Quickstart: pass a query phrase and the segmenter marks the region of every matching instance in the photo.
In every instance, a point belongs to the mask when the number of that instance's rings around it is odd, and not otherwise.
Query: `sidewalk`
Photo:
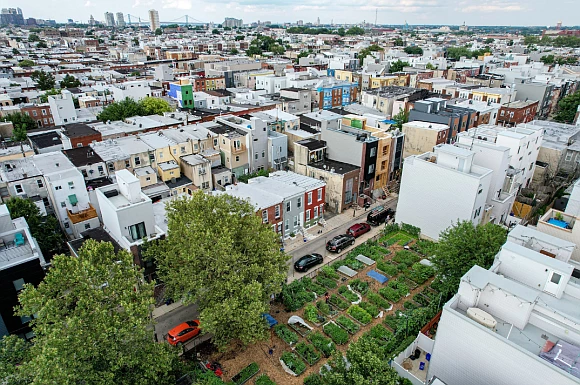
[[[366,210],[364,209],[357,208],[354,217],[353,215],[354,209],[349,209],[339,214],[333,216],[327,220],[325,227],[317,225],[306,230],[308,235],[307,242],[321,236],[323,237],[328,233],[348,223],[357,218],[366,217],[372,208],[383,205],[388,205],[399,197],[396,193],[384,200],[379,199]],[[301,234],[298,234],[295,239],[286,239],[284,242],[284,252],[289,253],[295,249],[300,247],[306,243]],[[321,230],[323,231],[319,234],[317,233]]]
[[[182,306],[182,304],[181,300],[174,302],[169,305],[162,305],[158,307],[157,307],[153,310],[152,315],[153,319],[156,319]]]

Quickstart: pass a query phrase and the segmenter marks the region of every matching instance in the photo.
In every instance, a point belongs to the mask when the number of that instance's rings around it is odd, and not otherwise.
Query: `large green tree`
[[[397,128],[402,129],[403,124],[408,122],[409,118],[409,112],[404,110],[400,108],[398,113],[393,116],[393,120],[397,123],[395,125],[396,127]]]
[[[580,90],[574,93],[563,98],[558,104],[558,108],[557,113],[554,118],[555,121],[566,123],[571,123],[574,121],[578,108],[580,104]]]
[[[409,66],[410,65],[408,62],[404,62],[400,60],[397,60],[397,61],[390,63],[389,73],[401,72],[404,68]]]
[[[146,97],[139,102],[142,108],[145,115],[163,115],[164,112],[169,112],[174,111],[170,104],[166,101],[162,99],[153,97]]]
[[[141,269],[134,265],[132,256],[124,250],[115,255],[113,246],[109,243],[88,240],[79,251],[78,257],[63,255],[55,257],[44,281],[36,287],[27,284],[19,297],[20,305],[17,309],[17,314],[23,316],[35,315],[31,323],[35,336],[31,351],[32,357],[18,369],[33,379],[32,384],[171,384],[170,372],[174,364],[175,356],[168,345],[154,342],[154,333],[150,317],[151,309],[154,304],[153,284],[144,282]]]
[[[270,294],[279,293],[287,274],[287,256],[279,251],[278,235],[267,225],[263,225],[261,217],[255,216],[255,208],[249,203],[226,194],[214,196],[199,192],[186,199],[175,200],[167,205],[168,237],[149,249],[156,259],[159,275],[172,297],[182,299],[186,303],[198,303],[202,328],[213,335],[213,342],[222,349],[233,339],[238,339],[246,345],[267,337],[267,326],[261,315],[268,311]]]
[[[462,221],[450,227],[441,233],[436,253],[432,260],[444,285],[444,294],[455,293],[459,285],[461,277],[476,264],[486,269],[492,265],[495,256],[507,239],[507,233],[505,229],[497,225],[490,223],[475,226],[469,221]]]
[[[81,83],[78,79],[71,75],[67,74],[60,83],[60,85],[61,89],[77,87],[81,87]]]
[[[108,120],[112,121],[123,120],[129,117],[136,116],[140,116],[145,115],[142,105],[137,102],[131,98],[124,98],[126,99],[116,102],[112,103],[105,107],[102,111],[98,116],[98,119],[104,122],[108,121]]]
[[[25,113],[20,112],[16,112],[8,115],[3,118],[3,120],[12,122],[13,126],[13,132],[12,139],[16,141],[22,141],[26,140],[26,134],[28,129],[32,129],[37,127],[37,124],[32,117]]]
[[[405,52],[410,55],[421,55],[423,54],[423,50],[421,47],[417,46],[411,46],[404,48],[404,52]]]
[[[39,98],[42,103],[47,103],[48,101],[48,96],[61,94],[61,92],[60,90],[52,89],[50,90],[46,90],[44,94],[40,95]]]
[[[55,84],[55,79],[53,75],[44,71],[37,71],[39,70],[32,72],[31,78],[37,83],[38,87],[42,90],[49,90],[54,88]]]
[[[25,217],[32,236],[36,239],[42,252],[48,258],[57,253],[61,253],[66,251],[65,238],[60,228],[58,220],[52,215],[42,216],[38,207],[35,203],[27,199],[23,199],[19,197],[12,197],[6,203],[12,218]]]
[[[21,67],[31,67],[35,65],[34,61],[27,59],[21,61],[17,64]]]
[[[0,339],[0,379],[2,379],[2,384],[11,385],[24,385],[30,383],[30,379],[18,370],[18,367],[30,359],[30,350],[31,344],[23,339],[15,335],[9,335]]]
[[[363,28],[354,26],[356,27],[354,27],[349,28],[346,32],[346,35],[363,35],[365,34],[365,30]]]

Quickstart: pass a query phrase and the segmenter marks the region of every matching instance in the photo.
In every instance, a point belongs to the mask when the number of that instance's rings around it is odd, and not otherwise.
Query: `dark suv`
[[[307,255],[306,255],[301,258],[297,261],[295,262],[294,267],[296,271],[301,272],[305,272],[310,268],[323,262],[323,259],[322,255],[315,253]]]
[[[335,237],[326,243],[326,248],[328,251],[340,253],[342,250],[351,245],[354,245],[356,239],[352,235],[348,234],[343,234]]]

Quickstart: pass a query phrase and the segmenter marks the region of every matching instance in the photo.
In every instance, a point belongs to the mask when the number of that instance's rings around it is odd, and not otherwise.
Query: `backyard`
[[[387,226],[382,234],[360,245],[345,255],[343,259],[321,269],[314,279],[304,278],[283,287],[281,298],[271,306],[271,315],[280,323],[270,330],[270,339],[226,354],[214,353],[211,359],[221,362],[224,370],[224,380],[228,381],[243,371],[255,373],[252,378],[245,380],[250,384],[302,384],[309,374],[317,373],[335,349],[345,352],[349,344],[364,335],[380,341],[394,355],[406,347],[417,335],[417,331],[430,320],[437,311],[441,303],[434,269],[426,261],[435,248],[431,242],[418,239],[418,228]],[[300,316],[308,326],[287,323],[292,316]],[[372,270],[379,274],[372,273],[377,279],[366,275]],[[325,293],[329,293],[329,302],[325,302]],[[405,319],[398,315],[405,311]]]

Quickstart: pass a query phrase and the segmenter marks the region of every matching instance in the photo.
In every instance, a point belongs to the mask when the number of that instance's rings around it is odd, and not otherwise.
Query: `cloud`
[[[293,8],[294,11],[313,10],[322,10],[327,8],[326,6],[312,5],[298,5]]]
[[[188,10],[192,8],[192,4],[191,0],[162,0],[163,4],[162,8],[167,9],[175,9]]]
[[[492,12],[499,12],[497,11],[510,12],[522,11],[526,9],[522,4],[515,2],[492,1],[484,4],[473,4],[465,2],[459,3],[460,7],[457,7],[456,10],[464,13],[483,12],[487,13]]]
[[[94,7],[94,4],[89,0],[87,0],[84,5],[86,7]]]

